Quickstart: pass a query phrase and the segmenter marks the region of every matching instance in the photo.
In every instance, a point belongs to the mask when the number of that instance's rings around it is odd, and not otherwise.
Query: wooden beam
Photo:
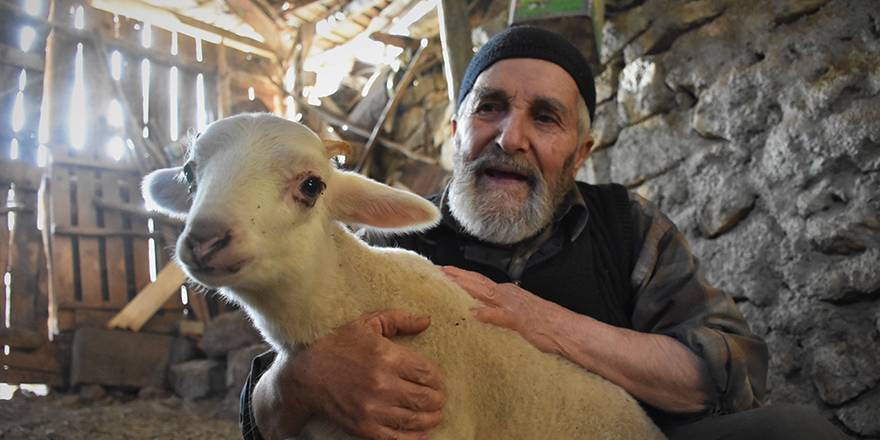
[[[230,116],[232,103],[231,100],[231,91],[230,86],[231,80],[229,72],[230,72],[227,56],[227,49],[225,45],[219,45],[217,53],[217,78],[216,82],[217,96],[218,118],[222,118]]]
[[[313,112],[330,124],[339,127],[346,126],[349,132],[369,140],[371,134],[371,130],[352,123],[343,117],[327,111],[319,107],[312,106],[294,96],[294,98],[299,106],[309,112]],[[429,164],[438,164],[436,159],[413,152],[401,143],[394,141],[383,136],[378,136],[378,142],[386,147],[402,154],[409,159]]]
[[[130,173],[135,174],[139,174],[139,170],[126,163],[114,163],[99,161],[82,157],[65,157],[63,158],[53,159],[51,163],[51,167],[78,168],[89,168],[101,171],[109,171]]]
[[[111,210],[133,215],[143,218],[149,218],[164,223],[175,226],[179,226],[183,224],[182,220],[170,218],[147,210],[146,208],[127,203],[111,202],[97,197],[92,200],[96,206],[103,209]]]
[[[68,235],[84,237],[113,237],[126,236],[144,238],[160,238],[163,236],[156,232],[152,233],[127,230],[111,230],[103,228],[80,226],[52,225],[52,235]]]
[[[416,68],[425,50],[429,45],[427,40],[425,39],[413,56],[393,95],[386,104],[381,114],[372,131],[357,165],[357,171],[363,171],[369,160],[370,153],[388,116],[393,113],[402,97],[404,91],[413,79]]]
[[[290,4],[290,8],[287,10],[296,10],[296,9],[310,5],[319,0],[289,0],[291,1],[286,2]]]
[[[25,329],[12,327],[13,328],[5,328],[5,326],[0,326],[0,345],[8,345],[14,348],[27,349],[32,350],[41,347],[44,343],[48,341],[48,337],[34,330]]]
[[[142,21],[148,16],[163,15],[169,19],[167,25],[163,27],[189,35],[197,36],[205,40],[218,44],[222,43],[245,52],[253,53],[276,61],[276,54],[269,46],[257,40],[236,34],[227,30],[202,22],[174,11],[155,6],[140,0],[90,0],[91,6],[114,14],[119,14]]]
[[[226,5],[259,34],[263,37],[268,47],[277,55],[285,53],[289,50],[289,46],[284,45],[281,38],[282,30],[276,21],[259,5],[259,1],[249,0],[225,0]]]
[[[24,383],[31,384],[35,383],[53,386],[61,386],[65,383],[60,373],[58,373],[11,368],[7,370],[0,370],[0,382],[11,384],[22,384]]]
[[[143,326],[162,306],[169,299],[178,291],[186,279],[186,275],[175,262],[171,262],[163,268],[157,276],[155,281],[144,288],[114,317],[107,324],[107,328],[117,328],[130,329],[138,332]]]
[[[17,187],[35,191],[39,189],[42,178],[45,171],[44,169],[19,161],[13,161],[0,159],[0,183],[14,183]]]
[[[35,71],[39,71],[42,72],[44,68],[44,57],[36,53],[32,53],[24,52],[17,48],[1,44],[0,45],[0,63],[7,64]]]
[[[472,49],[471,30],[469,24],[469,16],[466,3],[458,0],[441,0],[438,4],[438,16],[440,24],[440,34],[443,51],[444,67],[444,74],[446,78],[448,94],[451,103],[457,103],[457,96],[466,67],[473,54]]]

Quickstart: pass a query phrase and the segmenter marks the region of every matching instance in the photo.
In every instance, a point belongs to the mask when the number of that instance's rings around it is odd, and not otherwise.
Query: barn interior
[[[880,1],[861,0],[0,0],[0,239],[0,312],[0,438],[238,438],[238,396],[254,356],[268,349],[242,312],[213,293],[190,283],[171,255],[183,223],[150,212],[141,195],[141,178],[152,170],[180,164],[190,141],[212,121],[244,112],[269,112],[304,124],[324,138],[344,140],[354,147],[338,166],[426,197],[441,190],[451,175],[453,146],[449,134],[456,93],[469,58],[487,39],[515,23],[556,30],[575,44],[590,62],[596,81],[598,107],[591,129],[596,144],[577,178],[590,183],[618,182],[658,205],[685,234],[709,281],[732,295],[754,332],[768,341],[771,357],[766,401],[810,405],[853,439],[880,438],[880,203]]]

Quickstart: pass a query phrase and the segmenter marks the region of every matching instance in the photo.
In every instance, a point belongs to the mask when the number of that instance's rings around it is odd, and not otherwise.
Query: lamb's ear
[[[147,175],[142,182],[142,193],[148,209],[156,211],[173,218],[185,219],[190,206],[190,199],[186,182],[182,178],[182,167],[172,167],[154,171]]]
[[[325,153],[327,158],[332,158],[339,155],[342,155],[346,157],[346,160],[351,160],[353,151],[351,145],[344,141],[340,140],[330,140],[322,139],[322,143],[325,149]]]
[[[344,223],[362,225],[392,232],[400,232],[421,230],[436,224],[440,218],[439,210],[428,201],[412,193],[392,188],[355,173],[353,172],[334,172],[326,190],[328,207],[334,218]]]

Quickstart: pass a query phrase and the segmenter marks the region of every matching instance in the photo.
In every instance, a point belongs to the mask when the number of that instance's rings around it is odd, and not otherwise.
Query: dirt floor
[[[81,394],[56,394],[40,397],[24,392],[17,392],[11,400],[0,400],[0,439],[181,439],[204,440],[241,438],[237,422],[230,409],[230,400],[210,399],[193,402],[183,401],[177,397],[159,393],[155,395],[138,397],[117,393],[104,394],[100,391],[89,396]]]

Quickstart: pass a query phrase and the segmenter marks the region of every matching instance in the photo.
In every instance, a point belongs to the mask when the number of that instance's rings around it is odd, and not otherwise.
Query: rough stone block
[[[186,337],[179,336],[174,338],[169,356],[169,365],[174,365],[188,361],[199,357],[199,351],[196,342]]]
[[[76,331],[73,342],[71,372],[71,384],[93,384],[138,387],[154,386],[159,388],[164,387],[171,345],[174,338],[171,336],[84,327]]]
[[[210,357],[221,357],[233,350],[255,344],[260,343],[262,339],[243,310],[227,313],[218,316],[206,325],[204,334],[198,346]]]
[[[170,370],[170,382],[175,393],[179,396],[185,399],[196,399],[208,396],[217,391],[224,390],[224,381],[225,363],[211,359],[201,359],[182,363],[172,366]]]

